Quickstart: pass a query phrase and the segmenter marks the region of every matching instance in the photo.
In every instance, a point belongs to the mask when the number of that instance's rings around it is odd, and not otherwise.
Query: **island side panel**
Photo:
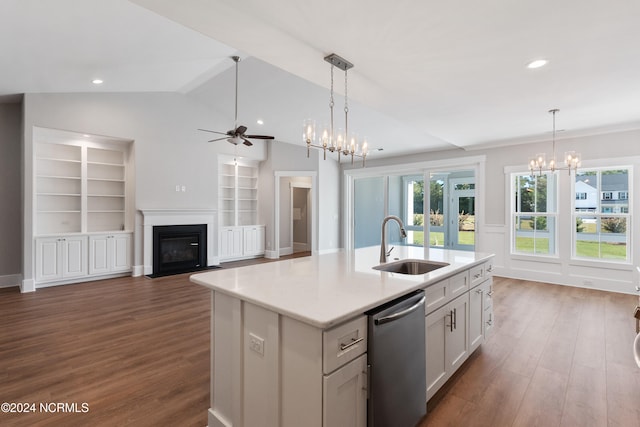
[[[281,315],[280,321],[282,381],[281,392],[282,427],[296,427],[302,425],[306,427],[322,427],[322,353],[322,330],[296,320]]]
[[[208,423],[209,427],[242,426],[242,374],[242,362],[243,358],[242,343],[242,306],[241,301],[218,292],[211,291],[211,304],[212,309],[211,320],[211,374],[210,404]]]
[[[271,426],[275,427],[280,425],[279,414],[280,345],[278,321],[279,317],[277,313],[243,301],[243,347],[244,351],[243,378],[244,414],[243,418],[244,426]]]

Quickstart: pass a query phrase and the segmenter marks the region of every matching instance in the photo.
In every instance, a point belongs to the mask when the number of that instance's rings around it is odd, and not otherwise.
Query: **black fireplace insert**
[[[207,267],[207,224],[192,225],[153,226],[153,276],[159,276],[196,271]]]

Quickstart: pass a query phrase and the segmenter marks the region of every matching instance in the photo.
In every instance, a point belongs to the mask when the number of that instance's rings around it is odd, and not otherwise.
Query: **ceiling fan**
[[[247,127],[242,125],[238,126],[238,64],[240,60],[240,56],[232,56],[231,58],[235,63],[235,120],[234,129],[225,132],[221,132],[204,129],[198,129],[198,130],[226,136],[217,138],[208,141],[209,143],[226,139],[227,141],[236,146],[241,143],[247,146],[251,146],[254,144],[248,139],[274,139],[274,136],[260,135],[246,135]]]

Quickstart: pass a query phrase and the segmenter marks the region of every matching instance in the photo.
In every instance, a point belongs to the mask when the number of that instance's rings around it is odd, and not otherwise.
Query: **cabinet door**
[[[66,237],[62,239],[63,267],[62,273],[64,278],[87,276],[87,239],[84,237]]]
[[[244,228],[244,240],[243,255],[258,255],[264,253],[264,227],[260,226],[249,226]]]
[[[445,342],[448,366],[447,370],[451,373],[458,369],[467,358],[469,354],[468,340],[469,310],[469,295],[465,294],[451,302],[448,306],[451,312],[452,330],[447,334]]]
[[[111,261],[110,265],[113,272],[122,272],[131,270],[131,234],[114,234],[111,239],[112,250],[111,251]]]
[[[366,402],[367,398],[366,383],[366,353],[329,375],[324,376],[323,385],[323,427],[364,427],[366,423]]]
[[[484,331],[483,318],[484,312],[483,308],[484,292],[483,284],[470,291],[469,296],[469,352],[473,352],[478,347],[482,344],[484,336]]]
[[[229,258],[242,256],[243,233],[241,227],[222,227],[220,234],[220,258]]]
[[[59,238],[48,238],[44,239],[36,239],[36,281],[44,281],[62,278],[62,262],[58,242]]]
[[[89,274],[104,274],[109,272],[109,237],[111,236],[102,235],[98,236],[89,236]]]
[[[429,400],[441,386],[445,383],[448,378],[447,373],[447,365],[445,344],[446,338],[446,334],[450,333],[451,325],[451,315],[448,306],[444,306],[439,309],[426,316],[425,332],[426,336],[426,370],[427,400]]]

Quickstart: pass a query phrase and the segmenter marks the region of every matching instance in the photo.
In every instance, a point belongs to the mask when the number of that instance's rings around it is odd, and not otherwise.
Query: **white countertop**
[[[379,246],[349,251],[291,259],[236,268],[215,270],[190,276],[192,282],[254,304],[323,329],[333,326],[410,292],[425,287],[457,272],[487,260],[494,255],[483,253],[412,247],[395,247],[389,262],[399,259],[426,259],[451,264],[423,275],[408,275],[372,270],[379,262]]]

